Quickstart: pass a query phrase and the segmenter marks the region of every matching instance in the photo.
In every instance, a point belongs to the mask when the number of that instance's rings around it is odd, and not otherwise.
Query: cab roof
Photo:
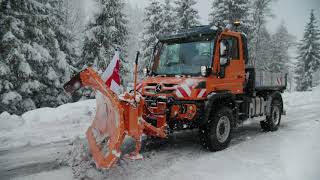
[[[173,41],[186,40],[196,38],[206,37],[210,37],[214,38],[215,36],[219,30],[220,29],[215,26],[205,25],[207,26],[200,26],[192,27],[187,29],[183,29],[176,31],[168,33],[165,33],[159,36],[158,38],[160,42],[168,42]]]

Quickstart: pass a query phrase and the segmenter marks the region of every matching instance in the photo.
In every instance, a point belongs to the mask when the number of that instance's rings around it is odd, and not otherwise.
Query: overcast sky
[[[268,28],[273,32],[276,28],[283,20],[286,24],[290,33],[297,37],[299,39],[301,38],[303,33],[304,27],[309,17],[310,9],[315,9],[318,22],[320,21],[320,0],[277,0],[273,5],[273,12],[276,18],[271,19],[268,24]],[[198,0],[197,7],[199,14],[201,18],[201,23],[208,24],[208,13],[209,15],[212,0]],[[133,4],[137,4],[139,7],[144,8],[148,4],[149,0],[126,0]]]

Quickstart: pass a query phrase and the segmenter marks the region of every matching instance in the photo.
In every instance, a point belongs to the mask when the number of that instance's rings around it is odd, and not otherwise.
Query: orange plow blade
[[[99,91],[96,96],[97,106],[96,115],[91,126],[87,130],[86,134],[88,141],[90,150],[98,168],[110,168],[117,160],[120,156],[120,147],[122,143],[125,136],[124,132],[124,128],[123,117],[121,117],[122,113],[120,108],[116,104],[114,105],[111,100],[102,95]],[[107,147],[106,152],[102,151],[101,149],[106,147],[101,147],[101,142],[107,140]]]
[[[87,130],[86,134],[89,146],[89,149],[96,164],[97,168],[109,169],[116,163],[121,154],[120,148],[126,135],[131,136],[136,142],[136,149],[128,157],[131,159],[141,159],[142,157],[139,153],[141,145],[141,137],[143,132],[145,131],[165,139],[166,135],[164,128],[157,128],[148,123],[143,120],[142,115],[144,104],[142,96],[137,103],[133,95],[128,94],[120,95],[119,97],[115,94],[106,86],[104,82],[94,70],[89,67],[81,72],[64,85],[64,89],[68,92],[71,93],[83,86],[92,87],[96,92],[96,99],[97,105],[96,114],[92,124]]]

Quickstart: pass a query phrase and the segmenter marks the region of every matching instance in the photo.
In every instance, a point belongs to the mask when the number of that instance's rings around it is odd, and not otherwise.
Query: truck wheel
[[[216,111],[211,119],[209,119],[208,123],[201,128],[200,129],[200,137],[203,147],[211,151],[218,151],[227,148],[231,140],[232,125],[233,119],[233,113],[231,109],[227,107],[224,107],[217,111]]]
[[[281,101],[280,101],[276,99],[272,101],[271,108],[271,112],[270,116],[267,116],[266,121],[262,121],[260,122],[261,128],[265,131],[277,131],[280,125],[282,112],[282,106]]]

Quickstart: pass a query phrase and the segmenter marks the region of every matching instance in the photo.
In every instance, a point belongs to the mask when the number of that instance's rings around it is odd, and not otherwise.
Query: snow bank
[[[86,129],[88,128],[95,114],[95,100],[88,100],[70,104],[66,104],[56,108],[42,108],[27,112],[21,116],[11,115],[5,112],[0,115],[0,149],[5,149],[28,145],[28,144],[33,145],[73,139],[78,136],[84,137]]]
[[[0,131],[9,130],[16,128],[17,128],[23,124],[24,123],[23,119],[19,116],[15,115],[10,115],[10,114],[6,112],[2,112],[4,113],[0,114],[0,122],[1,126],[0,127]]]
[[[308,105],[308,104],[317,102],[320,103],[320,86],[313,88],[313,90],[312,91],[302,92],[293,92],[289,93],[287,92],[283,94],[283,98],[286,108],[293,108],[297,106],[299,106]]]

